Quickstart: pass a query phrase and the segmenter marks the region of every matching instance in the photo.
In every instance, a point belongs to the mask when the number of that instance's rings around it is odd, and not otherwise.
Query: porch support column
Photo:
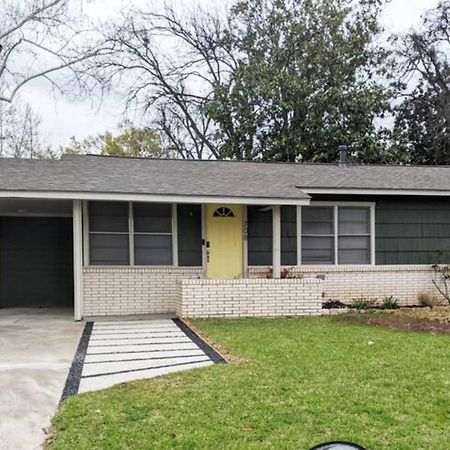
[[[272,251],[273,255],[273,278],[279,279],[281,276],[281,209],[280,205],[274,205],[272,209],[272,216],[273,224],[272,228],[273,238],[273,247]]]
[[[82,248],[83,244],[82,233],[82,204],[81,200],[73,200],[73,262],[74,284],[74,318],[77,322],[82,319]]]

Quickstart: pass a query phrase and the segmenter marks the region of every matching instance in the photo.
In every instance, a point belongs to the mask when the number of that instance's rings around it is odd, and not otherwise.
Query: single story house
[[[95,156],[65,156],[60,160],[0,159],[0,307],[45,306],[73,306],[76,321],[90,316],[165,313],[196,317],[262,316],[320,314],[322,301],[333,299],[350,302],[360,298],[379,300],[392,295],[404,304],[416,304],[418,293],[434,291],[431,264],[450,262],[450,166],[388,166],[142,159]]]

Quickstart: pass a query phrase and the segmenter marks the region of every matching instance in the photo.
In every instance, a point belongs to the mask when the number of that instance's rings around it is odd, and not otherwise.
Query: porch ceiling
[[[52,200],[38,199],[16,198],[0,198],[0,215],[23,216],[55,216],[68,217],[72,215],[72,202],[69,200]]]

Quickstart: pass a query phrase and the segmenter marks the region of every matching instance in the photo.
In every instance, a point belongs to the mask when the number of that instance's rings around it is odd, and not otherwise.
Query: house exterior
[[[450,166],[381,166],[142,159],[90,156],[66,156],[57,161],[0,159],[0,308],[24,306],[73,306],[75,320],[93,316],[166,313],[192,317],[268,316],[320,314],[322,302],[331,299],[349,302],[359,299],[381,300],[392,295],[405,305],[417,304],[420,292],[434,292],[432,264],[450,262]]]

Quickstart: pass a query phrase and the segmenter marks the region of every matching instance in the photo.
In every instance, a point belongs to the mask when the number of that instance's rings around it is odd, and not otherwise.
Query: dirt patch
[[[377,313],[355,314],[347,315],[345,317],[341,316],[335,320],[343,320],[349,322],[398,330],[403,331],[450,335],[450,307],[444,307],[442,308],[418,308],[402,310],[388,313],[379,312]]]

